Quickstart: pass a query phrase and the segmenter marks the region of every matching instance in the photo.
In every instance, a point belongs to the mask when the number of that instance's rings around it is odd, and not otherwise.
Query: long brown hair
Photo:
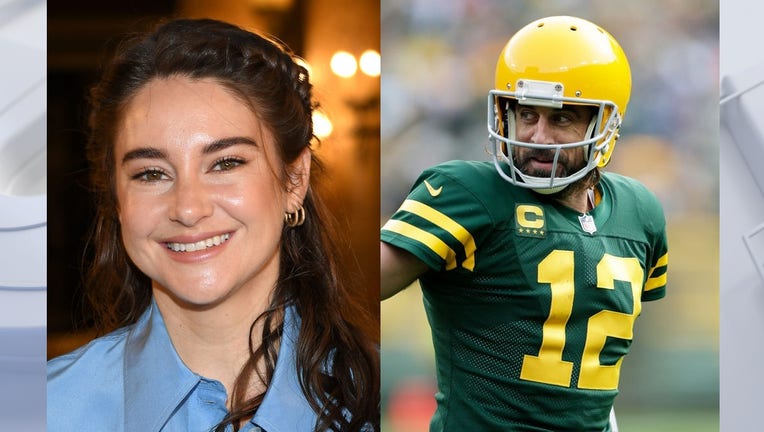
[[[100,328],[106,330],[134,323],[151,302],[151,280],[131,262],[121,241],[114,177],[114,150],[115,132],[125,108],[134,94],[152,79],[179,75],[194,78],[213,78],[251,104],[274,136],[282,166],[282,175],[288,176],[284,168],[315,140],[312,129],[312,111],[316,107],[308,74],[288,48],[273,40],[219,21],[178,19],[160,25],[148,34],[135,36],[123,43],[105,69],[100,82],[91,90],[87,156],[92,168],[92,183],[95,190],[96,216],[92,231],[92,261],[86,274],[86,294]],[[301,320],[297,346],[296,363],[302,391],[318,416],[315,430],[354,431],[379,427],[379,354],[372,335],[368,335],[368,316],[351,293],[344,270],[335,261],[337,231],[314,188],[316,176],[311,174],[311,186],[303,203],[307,218],[304,224],[294,228],[284,227],[281,238],[280,273],[269,307],[257,320],[263,320],[262,343],[254,347],[250,336],[250,357],[236,381],[231,397],[231,412],[217,428],[222,431],[229,423],[237,430],[240,422],[251,417],[262,402],[265,393],[247,397],[250,380],[259,379],[267,386],[273,377],[285,306],[294,306]],[[314,173],[320,165],[313,154],[312,164]]]

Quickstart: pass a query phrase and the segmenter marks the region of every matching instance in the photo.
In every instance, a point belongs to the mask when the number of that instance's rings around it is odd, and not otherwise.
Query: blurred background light
[[[380,55],[377,51],[369,49],[363,52],[360,58],[359,62],[361,71],[365,74],[372,77],[376,77],[380,76],[381,68],[381,59]]]
[[[332,57],[330,61],[330,65],[332,72],[338,76],[345,78],[349,78],[355,75],[358,67],[355,57],[351,54],[345,51],[337,51]]]
[[[325,113],[315,110],[312,115],[314,134],[320,139],[324,139],[330,136],[333,130],[333,126],[331,121]]]

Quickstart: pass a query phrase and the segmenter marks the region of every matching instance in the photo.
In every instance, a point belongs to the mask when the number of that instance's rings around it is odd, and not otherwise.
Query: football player
[[[634,324],[644,302],[665,296],[667,261],[665,218],[656,196],[635,180],[603,170],[612,156],[630,96],[631,76],[628,61],[618,42],[601,27],[580,18],[562,16],[539,19],[523,28],[510,39],[498,57],[495,86],[488,94],[488,125],[493,161],[451,161],[426,170],[381,232],[382,299],[387,298],[419,279],[435,350],[438,390],[430,431],[615,431],[611,415],[622,362],[632,343]]]

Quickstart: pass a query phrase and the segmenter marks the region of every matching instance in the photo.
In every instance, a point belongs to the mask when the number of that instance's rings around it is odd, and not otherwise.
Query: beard
[[[568,186],[561,190],[552,194],[546,195],[549,197],[559,201],[563,201],[571,197],[597,185],[599,181],[600,177],[599,169],[595,167],[595,168],[588,172],[581,178],[569,184]]]
[[[535,148],[527,148],[522,152],[515,151],[513,161],[515,165],[523,174],[536,177],[547,178],[552,176],[551,168],[547,169],[532,166],[532,160],[547,162],[551,163],[554,159],[555,154],[555,150],[551,149]],[[599,170],[595,168],[588,172],[581,178],[571,183],[559,191],[547,195],[548,197],[559,200],[563,200],[580,192],[594,186],[598,183],[600,176]],[[560,151],[557,162],[555,177],[565,177],[582,169],[586,166],[587,162],[582,158],[576,163],[572,165],[571,162],[570,152]]]
[[[536,177],[548,178],[552,176],[551,169],[540,168],[532,166],[532,160],[553,163],[556,151],[552,149],[534,148],[529,148],[519,154],[516,150],[513,157],[515,165],[523,174]],[[571,166],[569,152],[564,151],[560,151],[557,161],[556,170],[553,177],[565,177],[582,169],[587,164],[583,159],[575,166]]]

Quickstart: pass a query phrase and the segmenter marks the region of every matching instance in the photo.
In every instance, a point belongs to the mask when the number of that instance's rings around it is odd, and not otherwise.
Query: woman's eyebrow
[[[132,150],[126,153],[123,157],[121,163],[123,165],[132,160],[139,159],[166,159],[166,154],[162,150],[150,147],[144,147]]]
[[[228,137],[219,139],[212,142],[208,144],[203,148],[202,153],[205,154],[210,154],[227,148],[235,145],[242,144],[253,145],[251,146],[259,147],[259,145],[252,139],[248,137],[239,136],[235,137]]]
[[[226,137],[211,142],[203,147],[202,152],[204,154],[211,154],[235,145],[242,144],[250,145],[258,147],[258,145],[253,139],[246,137]],[[132,160],[141,159],[167,159],[167,156],[165,152],[159,149],[151,147],[142,147],[127,152],[123,157],[121,163],[123,165]]]

